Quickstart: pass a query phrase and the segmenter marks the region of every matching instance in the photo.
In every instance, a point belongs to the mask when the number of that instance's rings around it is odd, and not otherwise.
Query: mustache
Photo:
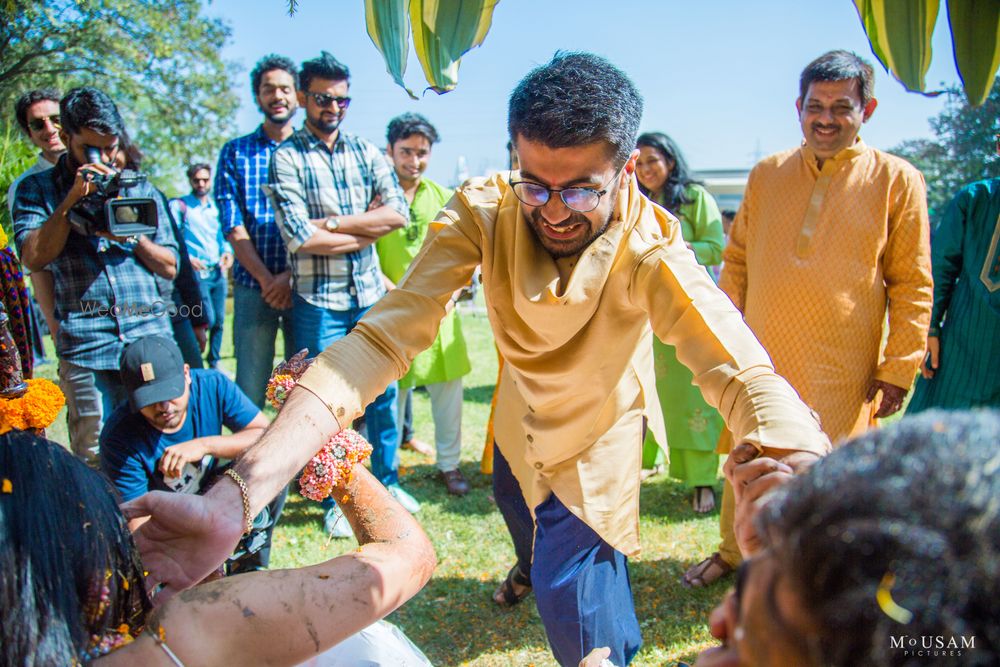
[[[552,227],[559,228],[563,228],[571,226],[575,224],[589,224],[589,220],[584,214],[573,211],[567,220],[557,225],[552,225],[543,219],[541,212],[541,208],[536,208],[530,212],[530,219],[535,225],[548,224]]]

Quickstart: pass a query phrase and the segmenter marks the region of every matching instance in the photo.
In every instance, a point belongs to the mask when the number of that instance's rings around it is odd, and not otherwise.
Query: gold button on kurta
[[[643,420],[662,438],[663,427],[656,397],[651,351],[652,331],[676,349],[710,404],[718,407],[737,440],[778,449],[828,452],[829,442],[791,387],[773,372],[769,359],[736,310],[686,248],[676,219],[641,195],[634,179],[620,192],[608,230],[575,258],[553,259],[536,240],[504,175],[474,180],[460,189],[438,217],[424,245],[397,287],[371,309],[351,334],[326,349],[300,382],[334,410],[346,406],[349,422],[393,380],[403,375],[414,355],[432,342],[449,297],[481,265],[487,310],[497,345],[505,361],[500,380],[495,426],[497,442],[517,479],[530,509],[552,494],[613,547],[630,556],[638,553],[638,499]]]

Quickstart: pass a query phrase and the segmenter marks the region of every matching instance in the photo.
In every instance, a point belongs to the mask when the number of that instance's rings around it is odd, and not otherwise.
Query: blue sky
[[[832,48],[852,49],[875,64],[878,109],[861,134],[869,144],[885,150],[904,139],[929,136],[928,118],[941,111],[943,101],[905,92],[874,60],[851,0],[819,2],[796,0],[605,1],[501,0],[495,9],[493,26],[482,47],[470,51],[462,61],[458,89],[440,97],[431,91],[415,102],[391,80],[364,27],[364,0],[300,0],[297,15],[288,18],[283,0],[213,0],[206,13],[227,19],[234,35],[223,55],[244,68],[233,80],[242,101],[237,123],[240,134],[252,130],[261,119],[249,90],[249,70],[261,55],[276,51],[300,62],[327,49],[350,67],[352,105],[342,127],[384,146],[387,120],[404,110],[421,112],[437,125],[443,141],[437,146],[427,175],[446,184],[452,180],[459,155],[465,156],[471,175],[506,166],[506,104],[510,91],[530,68],[548,61],[556,49],[593,51],[608,58],[630,74],[646,100],[642,129],[664,131],[676,138],[693,168],[749,168],[758,157],[796,145],[802,139],[794,108],[799,72],[811,59]],[[934,59],[927,79],[930,84],[957,84],[945,15],[941,15],[933,41]],[[411,53],[406,79],[414,91],[425,87],[418,59]]]

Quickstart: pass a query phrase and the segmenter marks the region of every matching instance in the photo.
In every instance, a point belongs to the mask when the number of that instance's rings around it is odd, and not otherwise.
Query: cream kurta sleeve
[[[888,334],[883,360],[877,368],[875,378],[906,389],[912,385],[924,354],[933,301],[932,272],[930,254],[930,238],[925,185],[923,177],[917,170],[907,165],[898,171],[891,188],[888,238],[883,259],[883,270],[888,300]]]
[[[630,299],[648,314],[654,333],[666,343],[676,347],[678,359],[690,369],[707,402],[718,409],[737,443],[748,442],[760,448],[807,451],[822,455],[830,452],[830,441],[820,428],[818,420],[787,382],[775,373],[767,354],[745,323],[740,313],[718,288],[684,245],[678,224],[673,220],[667,227],[667,237],[657,241],[639,262],[630,285]]]
[[[468,283],[475,269],[481,262],[481,229],[473,222],[472,213],[460,195],[456,194],[430,226],[424,245],[395,289],[390,291],[370,309],[351,333],[326,348],[303,376],[299,382],[324,402],[344,428],[361,415],[365,407],[381,393],[389,383],[404,376],[414,357],[433,343],[446,307],[453,292]]]

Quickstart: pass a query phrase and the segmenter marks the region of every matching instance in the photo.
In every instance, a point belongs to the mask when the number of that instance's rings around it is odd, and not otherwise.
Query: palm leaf
[[[968,100],[974,106],[980,106],[987,98],[1000,64],[1000,3],[996,0],[948,0],[948,14],[953,42],[954,59]]]

